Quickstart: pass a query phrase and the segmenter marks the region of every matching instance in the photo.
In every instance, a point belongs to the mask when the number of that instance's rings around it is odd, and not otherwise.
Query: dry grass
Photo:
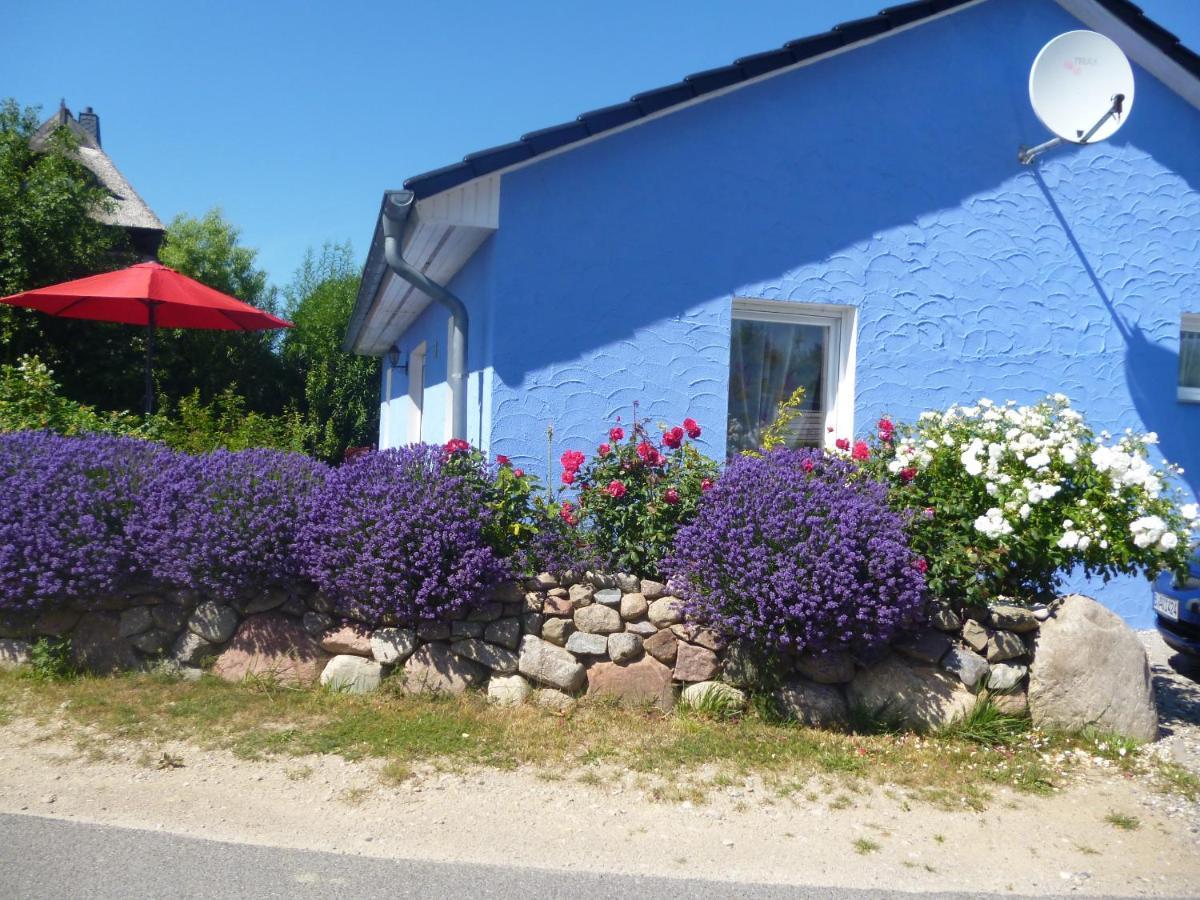
[[[384,689],[374,695],[350,696],[318,690],[296,690],[261,681],[232,685],[207,676],[194,683],[151,674],[40,682],[0,672],[0,718],[22,715],[46,723],[64,721],[78,732],[87,725],[90,745],[100,736],[143,742],[152,747],[174,741],[230,750],[246,758],[333,752],[349,759],[382,758],[386,781],[402,782],[418,763],[447,768],[479,766],[509,769],[524,765],[550,777],[565,763],[583,772],[579,780],[590,783],[588,766],[616,766],[644,779],[662,800],[703,802],[705,791],[724,789],[753,774],[782,797],[814,796],[810,782],[824,780],[819,792],[832,807],[852,804],[851,796],[874,784],[890,785],[912,799],[948,808],[982,809],[996,785],[1039,794],[1059,786],[1072,764],[1052,761],[1058,750],[1083,745],[1084,739],[1050,738],[1011,725],[979,731],[983,720],[936,737],[894,733],[843,734],[778,723],[750,713],[738,720],[692,712],[623,709],[610,704],[582,704],[565,716],[534,708],[496,709],[477,696],[418,699]]]

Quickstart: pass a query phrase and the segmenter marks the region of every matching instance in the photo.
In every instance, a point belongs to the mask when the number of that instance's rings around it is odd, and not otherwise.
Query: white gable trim
[[[1196,109],[1200,109],[1200,80],[1094,0],[1056,0],[1059,6],[1091,29],[1104,34],[1110,38],[1132,59]]]

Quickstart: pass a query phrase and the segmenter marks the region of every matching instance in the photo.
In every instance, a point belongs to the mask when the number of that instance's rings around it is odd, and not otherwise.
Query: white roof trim
[[[1128,56],[1196,109],[1200,109],[1200,81],[1156,46],[1143,37],[1113,14],[1093,0],[1055,0],[1059,6],[1091,29],[1104,34],[1113,40]]]

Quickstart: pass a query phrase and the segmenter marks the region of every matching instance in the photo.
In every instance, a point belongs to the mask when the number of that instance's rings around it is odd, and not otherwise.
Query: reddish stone
[[[372,655],[370,636],[370,632],[353,625],[345,625],[339,628],[328,631],[321,637],[321,648],[329,653],[337,655],[354,655],[368,657]]]
[[[643,656],[639,661],[623,665],[610,662],[599,662],[588,668],[588,695],[602,695],[616,697],[624,704],[635,705],[651,704],[666,710],[673,709],[675,700],[671,668],[649,656]]]
[[[549,596],[544,602],[542,611],[544,615],[558,617],[572,617],[574,612],[574,607],[568,598],[553,596]]]
[[[226,648],[217,658],[212,670],[215,675],[229,681],[239,681],[250,675],[274,678],[282,683],[307,684],[316,681],[329,658],[314,638],[309,635],[298,620],[279,613],[269,612],[245,618]]]
[[[668,629],[664,629],[649,637],[644,639],[643,646],[645,651],[660,662],[668,666],[673,666],[676,660],[678,643],[676,636]]]
[[[706,648],[690,644],[679,642],[674,672],[677,680],[685,682],[700,682],[712,679],[717,674],[718,664],[716,654]]]

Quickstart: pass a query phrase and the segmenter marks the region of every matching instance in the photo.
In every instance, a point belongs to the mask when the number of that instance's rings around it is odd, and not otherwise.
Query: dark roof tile
[[[583,113],[578,120],[527,133],[517,142],[470,154],[463,162],[411,177],[403,184],[419,198],[430,196],[484,174],[564,147],[665,109],[669,109],[698,96],[726,88],[802,61],[928,18],[966,4],[972,0],[914,0],[885,8],[878,15],[843,23],[829,31],[790,41],[780,48],[741,57],[734,64],[687,75],[681,82],[636,94],[631,101]],[[1200,56],[1182,45],[1176,36],[1144,15],[1141,8],[1128,0],[1096,0],[1102,6],[1190,72],[1200,78]]]

